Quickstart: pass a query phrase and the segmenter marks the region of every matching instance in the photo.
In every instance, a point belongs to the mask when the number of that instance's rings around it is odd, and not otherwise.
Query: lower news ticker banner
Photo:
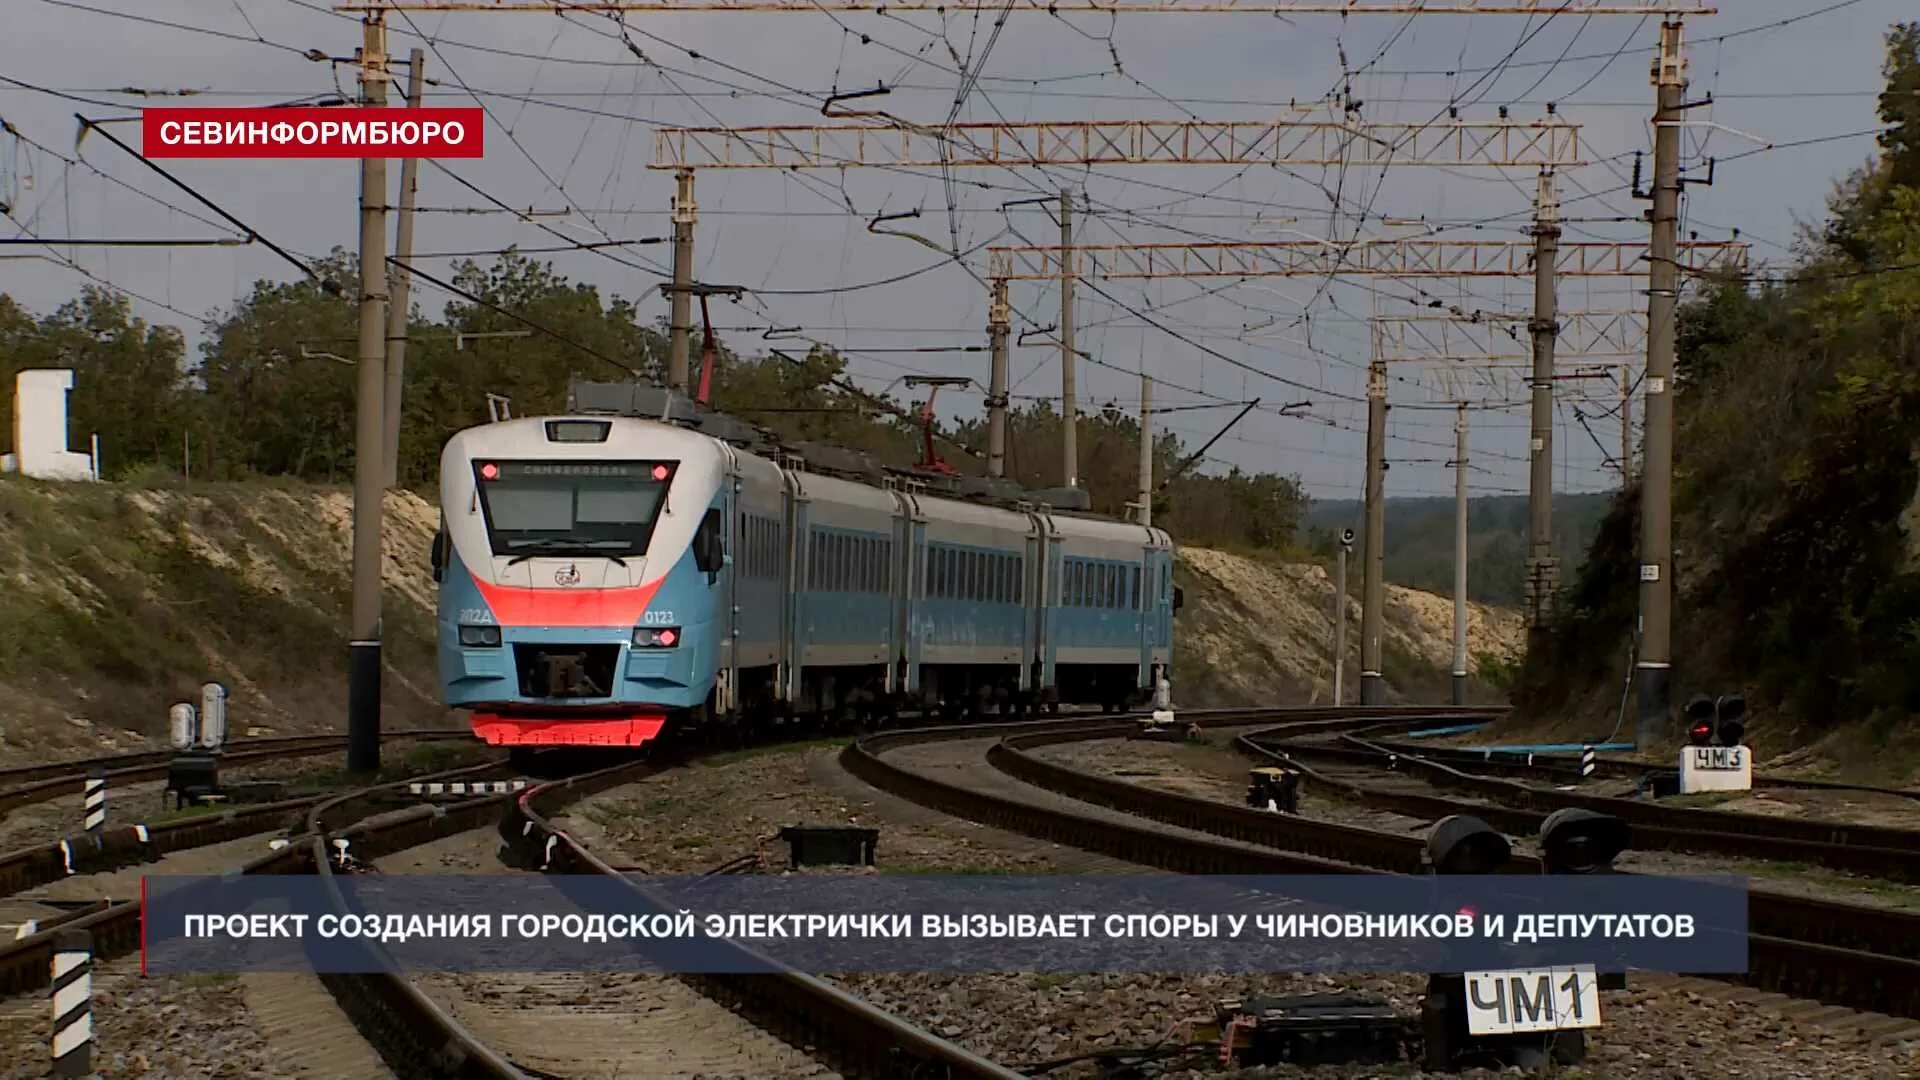
[[[677,877],[353,875],[331,879],[300,876],[148,877],[144,928],[147,969],[155,973],[259,971],[631,971],[733,973],[795,969],[811,972],[1447,972],[1585,965],[1604,971],[1738,972],[1747,970],[1747,890],[1743,878],[1507,876],[1413,877],[1382,875],[1211,877],[1169,875],[939,876],[870,874]]]
[[[142,110],[142,155],[148,158],[480,158],[484,156],[485,111],[477,107],[259,107],[199,108],[159,107]]]

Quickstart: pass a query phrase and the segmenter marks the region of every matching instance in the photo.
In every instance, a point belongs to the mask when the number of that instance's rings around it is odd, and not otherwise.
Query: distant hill
[[[1524,495],[1470,498],[1468,517],[1468,595],[1473,601],[1490,604],[1519,604],[1523,598],[1528,503]],[[1390,582],[1450,595],[1453,581],[1454,501],[1450,498],[1388,498],[1386,513],[1386,575]],[[1573,580],[1611,498],[1610,493],[1556,495],[1553,508],[1553,531],[1563,584]],[[1363,527],[1363,503],[1358,500],[1314,500],[1302,522],[1308,529],[1335,532],[1347,526],[1360,533]],[[1358,589],[1358,566],[1352,586]]]

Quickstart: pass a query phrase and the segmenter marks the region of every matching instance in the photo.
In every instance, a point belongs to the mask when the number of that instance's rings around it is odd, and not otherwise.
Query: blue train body
[[[1118,709],[1147,695],[1171,661],[1173,548],[1165,532],[1101,517],[935,496],[910,484],[876,486],[776,462],[680,426],[629,417],[569,416],[504,421],[457,433],[442,453],[442,529],[434,544],[441,682],[447,704],[471,710],[477,735],[505,745],[641,745],[674,723],[854,713],[878,719],[905,705],[975,715],[1091,702]]]

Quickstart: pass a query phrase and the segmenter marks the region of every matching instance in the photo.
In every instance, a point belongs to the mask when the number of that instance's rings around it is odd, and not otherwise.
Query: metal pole
[[[1361,645],[1361,705],[1384,704],[1384,679],[1382,673],[1382,634],[1384,595],[1384,495],[1386,419],[1388,409],[1386,399],[1386,368],[1384,362],[1376,358],[1370,363],[1368,371],[1368,407]]]
[[[1551,621],[1558,572],[1552,544],[1553,389],[1554,352],[1559,325],[1557,320],[1556,263],[1561,231],[1552,170],[1542,170],[1539,178],[1534,233],[1534,313],[1528,325],[1532,335],[1531,420],[1528,551],[1526,590],[1529,652],[1540,656]]]
[[[1347,561],[1351,546],[1342,542],[1336,557],[1336,575],[1333,622],[1334,626],[1333,653],[1334,657],[1333,674],[1333,705],[1338,706],[1343,703],[1343,681],[1348,600],[1347,575]]]
[[[1619,371],[1620,394],[1621,453],[1620,457],[1623,480],[1623,488],[1630,482],[1633,466],[1633,454],[1631,408],[1631,371],[1624,365]]]
[[[1456,422],[1455,489],[1455,531],[1453,619],[1452,705],[1465,705],[1468,672],[1467,635],[1468,613],[1467,584],[1468,492],[1468,416],[1466,403],[1458,405]]]
[[[1679,193],[1679,121],[1686,84],[1680,21],[1663,22],[1659,49],[1651,74],[1658,93],[1654,138],[1654,183],[1651,220],[1645,422],[1641,502],[1640,641],[1636,672],[1637,747],[1647,749],[1670,728],[1671,492],[1673,445],[1673,406],[1671,392],[1676,342],[1677,267],[1676,254]]]
[[[411,273],[396,266],[391,282],[391,296],[387,314],[384,413],[384,457],[387,487],[398,486],[398,454],[402,415],[405,354],[408,341],[410,307],[409,294]],[[409,263],[412,255],[419,158],[410,156],[403,159],[401,166],[398,223],[396,227],[395,260],[403,266]],[[424,88],[424,49],[414,48],[409,55],[408,105],[417,109],[422,105]]]
[[[998,478],[1005,475],[1006,412],[1008,400],[1008,340],[1010,328],[1010,307],[1008,303],[1008,285],[1005,279],[995,279],[992,283],[992,298],[990,304],[991,375],[988,401],[988,475]]]
[[[386,160],[370,156],[362,160],[361,187],[360,286],[356,451],[354,500],[352,621],[350,643],[347,768],[355,773],[378,770],[381,711],[381,599],[384,412],[382,402],[385,375],[384,344],[387,286],[385,263]],[[365,16],[361,78],[365,105],[383,107],[387,97],[384,12],[374,11]]]
[[[1151,421],[1151,378],[1143,373],[1141,377],[1140,429],[1139,488],[1139,521],[1144,526],[1152,526],[1153,458],[1153,437]]]
[[[1077,421],[1074,332],[1074,267],[1075,253],[1072,247],[1072,200],[1070,192],[1064,189],[1060,192],[1061,277],[1060,292],[1061,298],[1060,334],[1062,365],[1063,485],[1069,488],[1077,486]]]
[[[685,392],[689,384],[691,313],[691,295],[693,276],[693,236],[696,213],[694,194],[694,171],[690,169],[677,170],[677,193],[672,202],[673,237],[672,288],[670,300],[670,343],[668,385],[671,390]]]

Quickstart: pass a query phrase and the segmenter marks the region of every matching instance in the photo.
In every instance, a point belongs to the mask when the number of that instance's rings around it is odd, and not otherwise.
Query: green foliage
[[[1386,577],[1391,581],[1447,595],[1453,591],[1456,502],[1450,498],[1388,498],[1387,503]],[[1523,598],[1528,513],[1526,498],[1518,496],[1470,498],[1468,516],[1468,597],[1476,602],[1517,606]],[[1561,495],[1553,499],[1554,551],[1562,559],[1563,575],[1575,572],[1610,498],[1603,494]],[[1358,500],[1317,502],[1307,514],[1308,549],[1330,559],[1337,548],[1336,534],[1343,526],[1361,532],[1363,508]]]
[[[357,331],[355,262],[337,248],[319,264],[320,275],[343,286],[334,294],[309,281],[260,281],[232,307],[209,318],[197,365],[187,367],[180,333],[132,318],[127,299],[94,289],[42,319],[0,294],[0,373],[28,366],[75,367],[74,429],[102,432],[107,475],[164,487],[189,470],[194,481],[270,477],[337,483],[351,477],[354,468]],[[453,268],[454,282],[479,300],[455,300],[435,319],[411,312],[399,471],[402,484],[424,488],[437,482],[440,449],[452,433],[486,420],[487,394],[508,396],[517,416],[564,411],[569,383],[576,378],[617,380],[658,375],[668,344],[660,329],[640,324],[634,304],[558,275],[550,266],[510,251],[488,266],[466,261]],[[904,468],[922,460],[925,440],[917,402],[901,403],[852,389],[843,356],[819,346],[802,355],[741,356],[719,343],[711,393],[715,406],[764,426],[786,442],[817,442],[867,451],[884,464]],[[1271,473],[1178,471],[1190,452],[1175,435],[1155,436],[1154,474],[1171,480],[1154,497],[1155,521],[1185,542],[1267,550],[1289,549],[1308,501],[1296,480]],[[1135,414],[1110,406],[1083,413],[1076,428],[1081,483],[1097,512],[1119,516],[1138,498],[1139,424]],[[1043,403],[1012,411],[1007,423],[1008,475],[1032,487],[1058,486],[1064,428],[1059,414]],[[984,473],[985,423],[966,420],[934,446],[939,456],[965,472]],[[528,330],[529,322],[566,339]]]
[[[1680,312],[1674,503],[1675,641],[1680,643],[1677,695],[1697,686],[1738,686],[1820,729],[1850,720],[1907,718],[1920,707],[1920,463],[1920,229],[1920,24],[1905,24],[1889,33],[1881,158],[1837,187],[1826,228],[1809,233],[1800,270],[1786,283],[1752,290],[1734,279],[1711,283]],[[1530,658],[1518,704],[1550,708],[1615,670],[1637,610],[1636,507],[1624,501],[1603,522],[1584,570],[1566,599],[1549,648]]]

